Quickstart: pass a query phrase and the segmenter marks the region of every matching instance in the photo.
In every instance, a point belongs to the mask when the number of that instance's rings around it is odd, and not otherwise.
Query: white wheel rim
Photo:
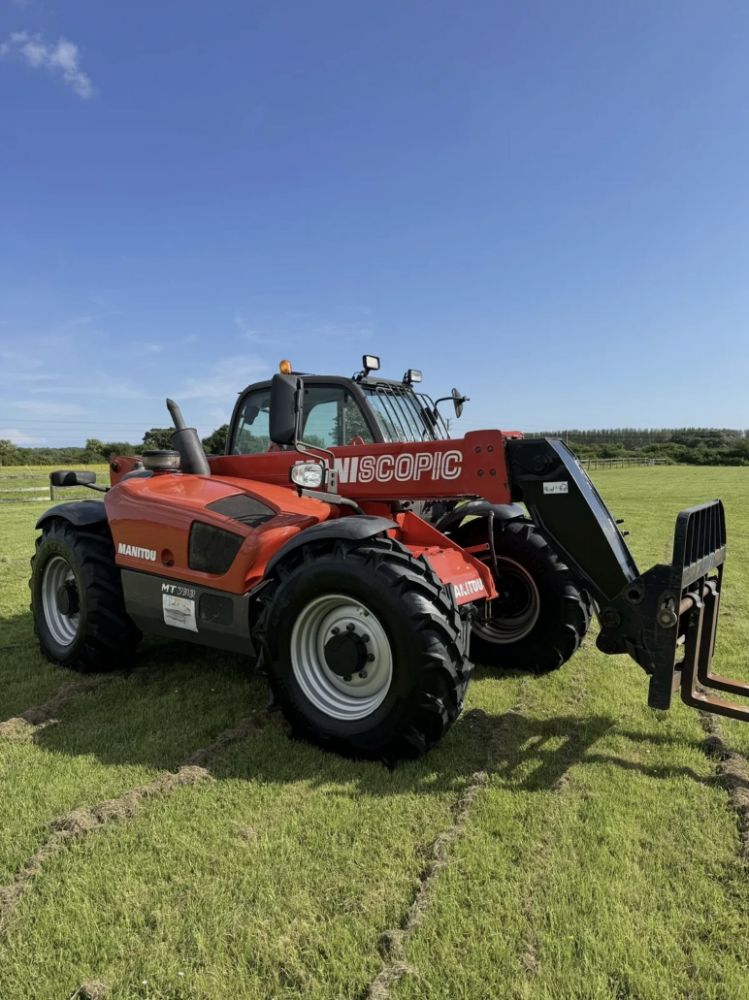
[[[315,707],[332,718],[344,721],[356,721],[371,715],[384,701],[392,684],[393,666],[391,646],[384,628],[375,615],[362,603],[350,596],[331,594],[314,599],[304,607],[293,626],[290,650],[293,673],[304,694]],[[359,649],[366,650],[367,659],[361,670],[353,673],[346,679],[331,669],[325,649],[330,640],[350,632]]]
[[[530,573],[519,562],[501,556],[497,560],[499,570],[498,589],[502,595],[502,579],[504,574],[506,581],[506,586],[513,591],[513,600],[510,606],[503,610],[501,597],[490,604],[491,619],[484,621],[478,620],[473,623],[473,632],[488,642],[502,645],[515,643],[526,637],[536,625],[541,612],[541,600],[537,584]]]
[[[76,639],[80,625],[80,616],[78,612],[67,614],[60,608],[59,599],[60,590],[71,585],[77,591],[75,577],[69,564],[62,556],[54,556],[47,561],[44,567],[41,588],[41,602],[45,622],[54,641],[61,646],[70,646]]]

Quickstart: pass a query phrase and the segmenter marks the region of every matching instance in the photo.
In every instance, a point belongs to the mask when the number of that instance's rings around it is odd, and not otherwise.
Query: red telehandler
[[[438,405],[448,402],[459,417],[466,398],[457,391],[436,402],[415,389],[422,373],[410,369],[400,382],[379,377],[379,358],[365,355],[362,370],[351,378],[298,374],[284,361],[280,373],[241,392],[231,421],[225,455],[206,457],[195,428],[186,427],[177,404],[166,401],[175,424],[173,449],[111,460],[110,487],[97,486],[93,473],[53,472],[54,486],[87,486],[104,492],[104,499],[61,503],[42,515],[30,582],[35,626],[44,655],[63,666],[84,671],[114,669],[130,662],[142,633],[154,633],[249,655],[269,678],[274,696],[297,734],[345,753],[394,760],[423,753],[439,741],[461,712],[473,662],[540,673],[557,668],[575,653],[595,613],[601,626],[596,645],[605,654],[629,653],[650,676],[649,705],[668,709],[675,690],[691,706],[736,718],[749,718],[749,710],[714,694],[749,695],[749,686],[711,674],[726,542],[724,512],[718,499],[677,515],[672,562],[640,573],[618,527],[583,468],[561,441],[487,429],[450,439]]]

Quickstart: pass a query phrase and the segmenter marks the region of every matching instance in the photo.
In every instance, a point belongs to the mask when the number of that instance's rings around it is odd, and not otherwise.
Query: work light
[[[292,482],[300,488],[315,489],[319,488],[324,482],[324,469],[321,463],[313,461],[311,462],[299,462],[294,464],[290,471],[290,477]]]

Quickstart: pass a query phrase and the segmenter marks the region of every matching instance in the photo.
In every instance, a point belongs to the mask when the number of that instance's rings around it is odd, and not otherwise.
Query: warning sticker
[[[544,494],[568,494],[569,490],[569,484],[566,480],[561,482],[545,482],[543,485],[543,490]]]
[[[163,593],[162,598],[164,623],[171,626],[197,632],[198,630],[196,622],[195,601],[190,599]]]

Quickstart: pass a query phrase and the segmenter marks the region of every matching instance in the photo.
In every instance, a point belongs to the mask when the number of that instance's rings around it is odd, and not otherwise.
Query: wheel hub
[[[326,642],[324,649],[325,661],[332,672],[346,681],[350,681],[353,674],[358,674],[365,669],[368,655],[367,645],[363,637],[352,630],[334,635]]]
[[[497,583],[499,595],[489,606],[490,618],[486,621],[477,621],[473,626],[475,632],[487,641],[497,644],[512,644],[525,638],[534,628],[540,615],[541,601],[539,590],[535,580],[528,570],[518,562],[506,557],[499,557],[497,561],[499,572]]]
[[[301,689],[312,704],[330,717],[345,721],[356,721],[373,713],[387,697],[393,677],[393,657],[388,635],[375,614],[360,601],[347,595],[329,594],[312,599],[300,612],[294,625],[290,641],[292,669]]]
[[[58,609],[62,615],[68,617],[78,614],[80,609],[78,591],[73,581],[65,581],[57,590],[56,597]]]
[[[63,647],[71,646],[78,636],[80,625],[80,600],[74,573],[67,559],[60,555],[53,555],[44,566],[41,585],[41,605],[45,623],[54,642]]]

